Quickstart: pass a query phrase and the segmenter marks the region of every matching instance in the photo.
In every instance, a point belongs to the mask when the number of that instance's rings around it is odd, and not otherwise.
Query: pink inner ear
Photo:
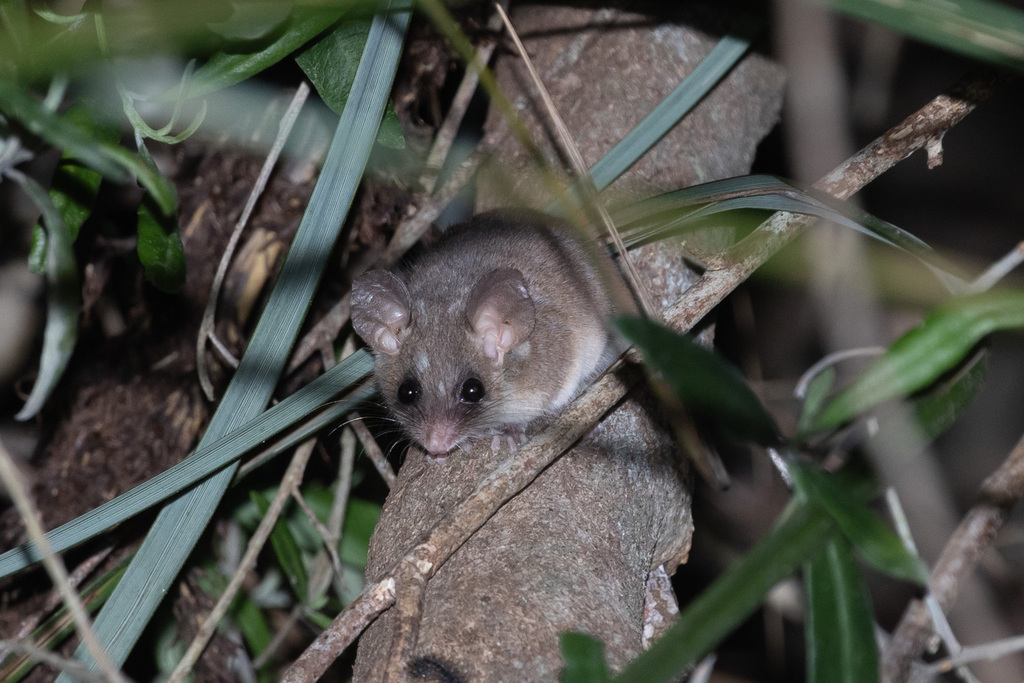
[[[356,279],[353,285],[351,300],[352,304],[352,320],[355,331],[375,350],[393,356],[399,352],[402,341],[409,331],[410,312],[408,291],[404,283],[392,274],[382,270],[373,270]]]
[[[534,304],[521,272],[514,269],[496,269],[482,277],[476,284],[467,304],[467,315],[477,344],[484,356],[501,366],[505,354],[530,336],[534,326]]]

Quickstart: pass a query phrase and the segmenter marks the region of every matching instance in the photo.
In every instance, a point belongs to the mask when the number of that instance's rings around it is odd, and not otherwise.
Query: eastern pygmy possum
[[[447,231],[438,244],[408,266],[392,272],[374,269],[354,280],[351,299],[353,328],[375,352],[375,382],[386,404],[406,432],[426,450],[430,459],[439,459],[471,439],[492,438],[492,448],[499,449],[501,435],[508,435],[511,447],[532,420],[559,412],[614,356],[607,326],[613,311],[597,268],[614,268],[604,253],[596,266],[566,223],[538,213],[501,211],[482,214]]]

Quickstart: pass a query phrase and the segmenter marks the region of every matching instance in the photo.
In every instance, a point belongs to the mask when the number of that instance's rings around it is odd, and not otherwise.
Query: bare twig
[[[63,561],[55,555],[44,531],[38,511],[30,499],[20,475],[4,445],[0,440],[0,476],[25,524],[29,537],[36,545],[41,556],[43,564],[73,619],[79,636],[99,668],[105,680],[119,682],[127,680],[110,659],[94,631],[88,614],[75,590],[71,585]]]
[[[560,419],[537,434],[521,451],[503,461],[478,487],[380,580],[366,587],[360,597],[338,617],[287,671],[283,680],[294,683],[316,680],[336,658],[378,614],[393,603],[398,567],[414,567],[428,580],[451,554],[508,500],[532,482],[535,477],[596,423],[640,379],[637,369],[615,365],[567,408]],[[965,77],[947,94],[941,95],[843,164],[819,182],[818,187],[843,199],[963,119],[1002,79],[987,73]],[[672,306],[667,317],[676,331],[688,331],[769,257],[799,233],[809,220],[786,213],[776,214],[729,251],[731,265],[709,271]]]
[[[929,583],[933,594],[942,608],[947,611],[954,603],[959,590],[970,576],[983,555],[989,548],[998,530],[1005,522],[1013,506],[1024,494],[1024,438],[1023,436],[1000,467],[982,483],[978,501],[965,516],[947,543],[933,569]],[[920,655],[932,633],[932,624],[924,604],[915,600],[906,610],[882,658],[882,680],[892,682],[906,680],[912,662]]]
[[[279,125],[278,134],[266,158],[241,214],[236,224],[220,262],[211,288],[211,292],[202,319],[196,347],[197,370],[201,386],[208,400],[214,400],[214,388],[209,378],[206,362],[205,344],[214,327],[217,303],[222,284],[238,241],[256,203],[264,189],[296,119],[309,93],[309,86],[304,80],[299,86],[286,112]]]
[[[191,642],[185,654],[168,679],[168,683],[181,683],[188,674],[212,637],[217,626],[224,616],[272,531],[290,496],[298,489],[307,463],[315,445],[315,440],[310,439],[299,446],[267,511],[253,535],[239,564],[227,587]]]
[[[1024,262],[1024,242],[1019,242],[1010,252],[994,263],[970,285],[970,292],[983,292],[988,290],[1019,265]]]
[[[350,424],[353,431],[363,446],[365,452],[389,488],[393,487],[396,479],[396,475],[386,457],[369,430],[361,420],[357,419]]]

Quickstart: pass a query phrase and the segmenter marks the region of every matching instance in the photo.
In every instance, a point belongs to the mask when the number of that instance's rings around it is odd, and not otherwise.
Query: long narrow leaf
[[[1024,12],[1006,4],[981,0],[902,0],[898,3],[887,0],[829,0],[829,4],[835,9],[869,21],[881,23],[919,40],[975,58],[1010,67],[1019,71],[1024,70]]]
[[[247,350],[200,445],[211,443],[255,417],[267,404],[353,198],[374,140],[395,72],[409,18],[408,9],[391,12],[392,2],[383,2],[381,13],[375,18],[356,80],[320,177],[276,285]],[[116,592],[96,621],[97,634],[115,662],[123,662],[194,546],[233,477],[235,466],[229,466],[163,509]],[[81,646],[75,655],[93,665],[88,653]]]
[[[736,369],[715,353],[698,345],[689,337],[677,334],[650,321],[637,318],[619,318],[615,323],[626,337],[643,351],[645,361],[665,378],[685,405],[705,420],[713,421],[726,433],[742,439],[749,439],[761,445],[776,445],[779,441],[779,429]]]
[[[788,212],[815,216],[854,230],[909,253],[924,263],[952,293],[964,292],[967,284],[952,272],[952,266],[944,261],[925,243],[913,235],[850,204],[790,180],[768,175],[753,175],[714,181],[652,197],[616,211],[613,220],[622,228],[624,239],[630,247],[690,230],[709,216],[730,211],[745,209]]]
[[[922,561],[906,549],[895,532],[890,529],[861,501],[853,494],[843,489],[828,475],[812,467],[799,463],[791,463],[790,471],[797,489],[817,505],[828,511],[848,540],[853,543],[861,556],[876,568],[893,576],[923,585],[927,583],[928,572]]]
[[[365,377],[372,368],[372,358],[364,351],[359,351],[293,395],[211,444],[201,446],[188,458],[125,493],[48,533],[47,537],[55,552],[61,552],[95,536],[186,489],[235,461],[242,455],[268,441]],[[366,388],[351,395],[277,445],[279,453],[314,434],[369,397],[373,389]],[[28,543],[0,555],[0,576],[5,576],[29,566],[40,559],[34,544]]]
[[[754,612],[772,587],[818,553],[824,544],[838,529],[827,513],[816,505],[800,504],[793,502],[772,531],[697,598],[681,613],[677,622],[645,653],[632,662],[614,681],[621,683],[640,681],[647,683],[659,683],[677,680],[678,675],[693,664]]]
[[[807,635],[808,683],[870,683],[878,680],[878,651],[874,637],[870,599],[865,582],[848,543],[842,538],[834,538],[829,541],[821,554],[805,565],[804,578],[807,601]]]
[[[46,191],[32,179],[20,174],[12,175],[41,212],[47,233],[45,267],[48,288],[47,301],[47,317],[39,372],[35,383],[25,404],[14,418],[25,421],[36,415],[58,383],[69,361],[77,339],[79,314],[82,306],[77,266],[72,244],[73,240],[68,228]]]
[[[959,363],[984,336],[996,330],[1024,327],[1024,291],[1004,291],[975,295],[955,300],[935,310],[918,326],[895,341],[884,355],[880,358],[848,389],[837,396],[814,420],[813,428],[816,432],[832,429],[852,419],[861,413],[887,400],[923,389]]]

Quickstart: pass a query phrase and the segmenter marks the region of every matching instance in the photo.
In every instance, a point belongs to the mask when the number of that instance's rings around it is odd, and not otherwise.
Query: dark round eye
[[[483,399],[485,394],[485,390],[482,382],[476,378],[469,378],[462,385],[460,397],[461,402],[466,403],[476,403]]]
[[[418,399],[421,390],[419,382],[411,377],[403,381],[398,388],[397,394],[397,398],[400,403],[404,405],[408,405],[413,403]]]

